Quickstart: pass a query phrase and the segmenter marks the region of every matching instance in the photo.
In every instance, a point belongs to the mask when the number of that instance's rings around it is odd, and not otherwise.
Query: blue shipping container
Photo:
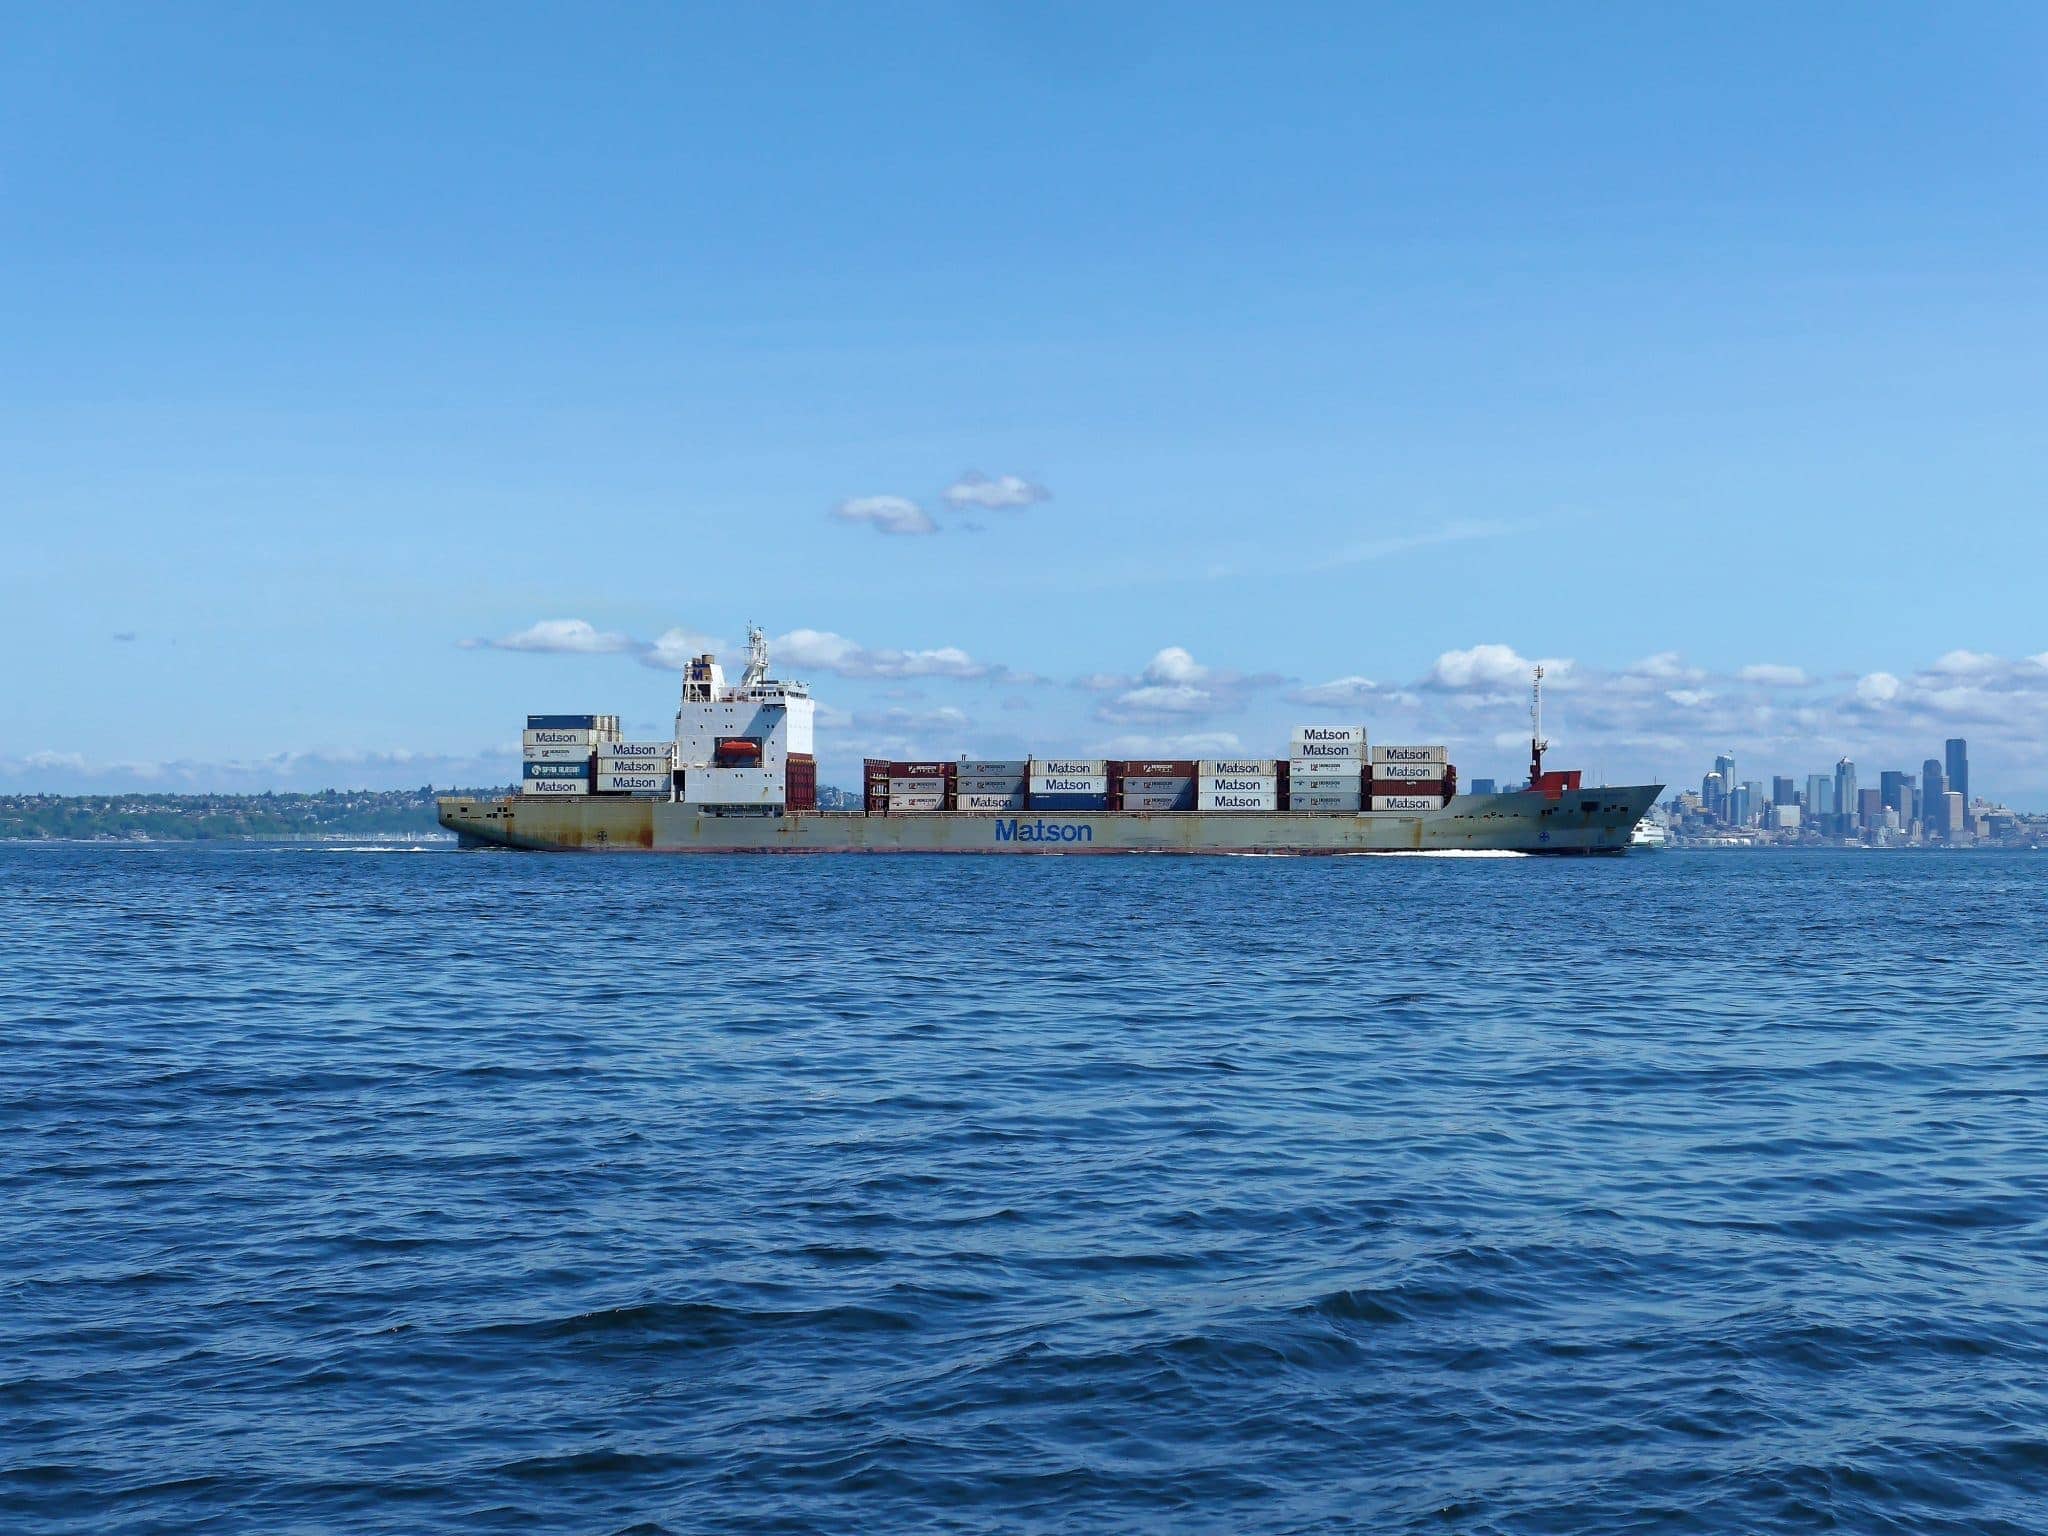
[[[1100,811],[1108,809],[1109,798],[1107,794],[1057,793],[1034,793],[1029,796],[1031,810],[1038,811]]]
[[[589,778],[591,773],[590,762],[586,759],[581,761],[558,762],[527,762],[522,765],[524,778]]]
[[[527,729],[555,729],[586,730],[595,729],[599,723],[596,714],[529,714],[527,718]]]

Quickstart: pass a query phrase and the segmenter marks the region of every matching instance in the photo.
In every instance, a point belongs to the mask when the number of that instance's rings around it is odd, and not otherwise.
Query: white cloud
[[[799,628],[770,641],[770,651],[779,668],[808,669],[850,678],[891,678],[942,677],[972,679],[993,675],[1001,670],[979,662],[964,650],[951,646],[920,650],[870,649],[836,633]]]
[[[1169,646],[1157,651],[1142,673],[1147,683],[1179,685],[1199,684],[1208,677],[1208,669],[1197,662],[1190,652],[1180,646]]]
[[[1801,667],[1771,663],[1758,663],[1742,667],[1737,675],[1740,681],[1766,686],[1803,687],[1811,681],[1808,675]]]
[[[718,654],[722,648],[721,642],[710,636],[683,627],[671,627],[641,649],[640,660],[647,666],[665,670],[682,671],[691,659],[703,654]]]
[[[582,619],[553,619],[536,622],[526,630],[494,639],[480,637],[459,642],[464,649],[486,648],[517,652],[563,654],[613,654],[635,650],[639,643],[623,633],[600,631]]]
[[[1307,705],[1360,705],[1377,701],[1382,695],[1382,689],[1372,680],[1356,674],[1321,684],[1298,688],[1288,695],[1291,701]]]
[[[1049,501],[1052,494],[1044,486],[1019,476],[1008,474],[992,477],[969,470],[944,490],[943,497],[948,505],[956,509],[1004,510],[1020,508]]]
[[[929,535],[937,532],[937,524],[917,503],[901,496],[883,495],[853,498],[841,502],[831,514],[835,519],[856,524],[865,524],[884,534],[906,536]]]
[[[1627,675],[1658,681],[1690,681],[1699,679],[1703,674],[1697,670],[1686,666],[1679,652],[1663,651],[1644,658],[1625,669]]]
[[[1521,688],[1529,684],[1536,661],[1524,657],[1505,644],[1480,644],[1464,650],[1441,653],[1422,685],[1447,690]],[[1558,680],[1569,674],[1574,664],[1568,659],[1544,659],[1539,663],[1546,669],[1546,682]]]
[[[1881,704],[1895,701],[1901,693],[1902,684],[1895,675],[1881,671],[1868,674],[1859,679],[1855,688],[1856,697],[1866,703]]]
[[[1156,714],[1191,714],[1205,712],[1213,703],[1212,695],[1203,689],[1186,684],[1148,684],[1119,695],[1115,702],[1121,709],[1135,713]]]
[[[1713,701],[1716,696],[1713,692],[1694,689],[1674,689],[1665,691],[1664,697],[1681,708],[1694,709]]]
[[[1964,649],[1957,649],[1944,654],[1931,665],[1930,671],[1947,676],[1969,676],[1980,675],[1997,670],[2001,664],[1999,658],[1991,654],[1975,652]]]

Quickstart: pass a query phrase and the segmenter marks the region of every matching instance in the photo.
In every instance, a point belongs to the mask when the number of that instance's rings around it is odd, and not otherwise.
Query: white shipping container
[[[1220,776],[1272,776],[1276,773],[1277,761],[1268,759],[1256,760],[1237,759],[1233,760],[1202,760],[1197,763],[1198,776],[1205,779]]]
[[[522,734],[522,748],[529,748],[539,746],[583,746],[586,751],[595,746],[601,735],[597,730],[541,728],[525,730]]]
[[[591,748],[587,745],[535,745],[522,747],[522,758],[524,762],[587,762],[591,754]]]
[[[1106,772],[1075,774],[1048,772],[1034,772],[1029,781],[1029,789],[1032,794],[1104,794],[1108,793],[1109,781]]]
[[[1042,777],[1075,778],[1102,778],[1106,781],[1108,765],[1105,760],[1039,759],[1032,759],[1029,765],[1029,775],[1034,782]]]
[[[1269,770],[1262,774],[1202,774],[1196,786],[1199,793],[1223,792],[1228,793],[1277,794],[1278,776]]]
[[[666,794],[671,790],[671,774],[666,771],[652,772],[607,772],[601,769],[596,776],[595,787],[598,793]]]
[[[907,796],[934,794],[943,797],[948,783],[944,777],[893,777],[888,780],[888,792],[893,801],[898,795]]]
[[[1440,809],[1443,803],[1439,797],[1426,795],[1376,794],[1371,797],[1370,809],[1374,811],[1423,811]]]
[[[1027,808],[1026,794],[1020,789],[1005,793],[970,793],[962,790],[957,797],[958,810],[966,811],[1020,811]]]
[[[666,764],[672,762],[676,750],[673,741],[655,742],[601,742],[596,751],[601,760],[609,759],[617,761],[648,760]]]
[[[1383,764],[1431,763],[1441,764],[1448,761],[1447,749],[1443,744],[1431,745],[1379,745],[1371,748],[1371,761],[1376,766]]]
[[[955,774],[958,779],[987,778],[1000,779],[1013,778],[1021,781],[1029,776],[1032,767],[1028,760],[984,761],[963,761],[958,763]]]
[[[1362,741],[1296,741],[1288,750],[1288,761],[1293,762],[1364,762],[1366,758],[1366,743]]]
[[[1429,762],[1394,762],[1374,764],[1372,774],[1375,781],[1434,781],[1445,777],[1445,764],[1441,761]]]
[[[1305,725],[1296,727],[1292,739],[1297,746],[1308,743],[1321,744],[1347,744],[1363,748],[1367,739],[1365,726],[1347,726]]]
[[[1173,811],[1186,808],[1193,803],[1193,797],[1186,789],[1179,791],[1148,791],[1132,792],[1127,789],[1122,798],[1122,809],[1129,811]]]
[[[1263,792],[1198,791],[1196,803],[1198,811],[1239,811],[1272,812],[1278,809],[1278,789],[1270,789]]]
[[[590,780],[586,778],[557,778],[553,779],[528,779],[522,782],[521,793],[525,795],[559,796],[576,795],[586,795],[590,789]]]
[[[892,814],[900,812],[913,812],[920,813],[940,811],[944,809],[944,794],[918,794],[899,797],[892,794],[887,801],[887,811]]]
[[[1315,812],[1359,812],[1362,801],[1361,792],[1355,788],[1347,792],[1292,793],[1290,797],[1290,809],[1294,811]]]

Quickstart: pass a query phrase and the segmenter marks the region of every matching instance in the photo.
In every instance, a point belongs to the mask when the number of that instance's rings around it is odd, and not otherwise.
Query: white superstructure
[[[766,638],[758,626],[748,626],[749,660],[740,683],[728,686],[716,657],[707,653],[691,660],[686,666],[675,727],[675,765],[683,771],[682,801],[695,805],[779,808],[785,804],[790,759],[813,757],[815,704],[805,683],[770,678]]]

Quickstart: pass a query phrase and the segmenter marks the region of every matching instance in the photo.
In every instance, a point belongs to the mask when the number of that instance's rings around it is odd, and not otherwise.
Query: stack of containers
[[[591,793],[593,757],[601,742],[617,740],[619,728],[617,716],[586,714],[529,715],[522,737],[522,793],[527,795],[578,796]]]
[[[673,740],[657,742],[602,741],[597,744],[594,792],[601,794],[623,794],[670,797],[674,783],[675,746]]]
[[[864,785],[863,808],[864,814],[876,815],[886,813],[888,809],[888,760],[864,759],[863,781]]]
[[[1376,811],[1413,811],[1438,809],[1455,794],[1455,770],[1448,764],[1447,749],[1442,745],[1384,745],[1371,748],[1370,809]]]
[[[1026,760],[986,761],[961,760],[955,772],[955,809],[963,811],[1020,811],[1026,809],[1030,763]]]
[[[1109,809],[1109,765],[1106,760],[1034,759],[1029,760],[1028,789],[1029,805],[1032,810],[1084,811]]]
[[[1364,726],[1304,725],[1293,732],[1288,769],[1288,810],[1296,812],[1357,813],[1361,809],[1366,766],[1367,738]]]
[[[1202,760],[1197,764],[1196,789],[1196,809],[1203,811],[1238,811],[1273,812],[1279,809],[1281,765],[1274,760]]]
[[[920,813],[949,810],[954,796],[955,773],[953,763],[936,761],[914,762],[886,762],[885,794],[884,809],[891,814],[909,812]]]
[[[1125,811],[1193,811],[1196,807],[1196,763],[1191,760],[1166,760],[1144,761],[1129,760],[1109,764],[1112,808]]]

